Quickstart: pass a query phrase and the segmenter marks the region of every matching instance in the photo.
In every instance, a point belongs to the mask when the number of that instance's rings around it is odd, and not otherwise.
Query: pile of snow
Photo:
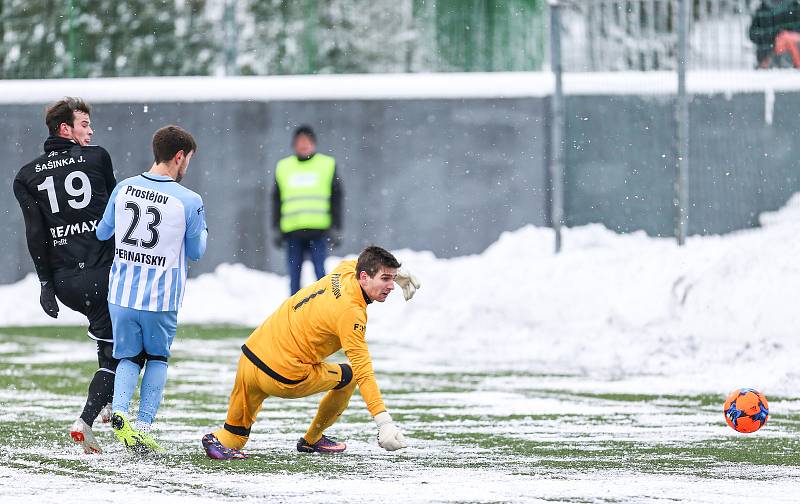
[[[794,362],[800,357],[800,311],[797,307],[797,291],[800,286],[800,195],[796,195],[781,211],[761,216],[762,227],[721,236],[693,237],[681,248],[671,239],[649,237],[642,233],[619,235],[597,224],[564,230],[563,253],[553,254],[553,230],[530,226],[505,234],[482,254],[451,259],[439,259],[429,252],[395,251],[398,258],[424,282],[413,301],[405,303],[399,290],[383,305],[371,305],[368,336],[381,369],[414,369],[513,370],[549,374],[567,373],[601,377],[606,381],[631,382],[664,390],[723,391],[745,385],[781,393],[795,392],[800,384],[800,372]],[[288,291],[287,278],[228,264],[190,281],[180,317],[182,323],[257,325],[283,301]],[[0,287],[0,325],[53,324],[38,306],[38,285],[33,275],[18,283]],[[83,324],[81,317],[63,308],[59,324]],[[329,258],[329,270],[339,259]]]

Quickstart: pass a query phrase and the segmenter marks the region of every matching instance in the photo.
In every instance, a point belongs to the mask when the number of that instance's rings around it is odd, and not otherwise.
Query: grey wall
[[[644,229],[652,234],[669,235],[673,232],[674,157],[672,144],[673,139],[672,99],[660,97],[612,96],[576,97],[566,99],[567,121],[567,140],[565,162],[565,215],[567,226],[573,226],[600,221],[611,229],[621,232]]]
[[[625,232],[641,229],[652,235],[673,237],[675,213],[673,204],[676,175],[674,147],[674,101],[672,97],[656,96],[572,96],[567,98],[567,126],[565,208],[567,224],[571,226],[599,221],[614,230]],[[800,93],[776,93],[771,125],[765,119],[765,98],[763,92],[731,95],[693,96],[690,106],[690,187],[689,231],[693,234],[718,234],[757,225],[759,213],[780,208],[794,192],[800,191],[800,159],[797,154],[798,136],[797,119],[800,115]]]
[[[204,196],[211,239],[206,257],[192,269],[192,275],[209,271],[221,262],[241,262],[248,266],[284,273],[284,254],[271,246],[270,199],[275,162],[290,153],[289,137],[296,124],[309,123],[318,131],[319,150],[336,157],[345,189],[345,243],[338,253],[355,253],[367,243],[432,251],[443,258],[480,252],[503,232],[527,224],[548,225],[547,132],[547,98],[426,100],[97,104],[94,109],[95,142],[110,150],[119,179],[147,170],[151,162],[150,136],[158,127],[174,122],[194,133],[200,147],[184,183]],[[673,189],[675,179],[673,98],[662,96],[567,96],[565,211],[568,226],[599,222],[621,232],[643,229],[652,235],[672,236],[674,224]],[[794,148],[798,141],[796,118],[800,116],[800,93],[776,93],[772,125],[765,122],[763,93],[693,97],[691,105],[690,233],[721,233],[756,225],[758,213],[779,208],[800,186],[800,162]],[[23,223],[9,183],[21,165],[38,155],[46,133],[42,119],[43,105],[0,105],[0,123],[8,136],[0,150],[8,182],[0,206],[0,229],[7,238],[2,245],[5,260],[0,263],[0,283],[15,281],[33,268],[25,246]]]
[[[695,97],[692,104],[690,159],[692,166],[690,177],[690,233],[721,233],[758,225],[758,215],[763,212],[780,208],[794,192],[800,191],[800,158],[798,154],[798,118],[800,114],[800,93],[776,94],[771,125],[765,121],[765,102],[763,93],[749,93],[727,99],[723,96]]]
[[[270,215],[274,165],[289,153],[290,133],[298,123],[310,123],[318,132],[318,149],[336,157],[345,192],[345,242],[337,254],[357,252],[366,244],[375,243],[386,247],[431,250],[443,257],[479,253],[502,233],[530,223],[546,226],[545,101],[541,99],[486,100],[254,102],[119,104],[98,104],[93,108],[94,142],[105,147],[111,154],[119,180],[148,169],[152,159],[150,140],[155,129],[168,123],[180,124],[195,135],[199,147],[183,183],[203,195],[210,235],[206,256],[192,268],[192,275],[209,271],[221,262],[240,262],[252,267],[284,273],[284,254],[271,245]],[[0,262],[0,283],[15,281],[33,268],[24,243],[24,225],[10,186],[18,167],[38,155],[46,133],[42,121],[43,105],[0,106],[0,121],[13,136],[0,150],[9,182],[2,201],[0,227],[10,238],[6,243],[8,261]]]

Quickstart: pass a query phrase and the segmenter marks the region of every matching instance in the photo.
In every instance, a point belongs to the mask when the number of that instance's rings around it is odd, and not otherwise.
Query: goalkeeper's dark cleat
[[[303,437],[300,438],[297,443],[297,451],[303,453],[339,453],[345,451],[346,447],[345,443],[337,441],[324,435],[316,443],[311,444]]]
[[[202,439],[202,445],[208,457],[212,459],[221,460],[246,459],[250,457],[245,453],[239,450],[229,448],[223,445],[213,433],[208,433]]]
[[[111,419],[112,427],[116,436],[129,451],[138,454],[161,453],[166,452],[149,434],[134,429],[124,413],[120,412],[114,412]]]

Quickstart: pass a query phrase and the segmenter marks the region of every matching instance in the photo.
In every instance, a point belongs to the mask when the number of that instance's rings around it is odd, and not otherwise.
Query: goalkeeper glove
[[[41,286],[40,303],[46,314],[53,318],[58,318],[59,308],[56,299],[55,291],[51,281],[41,281]]]
[[[393,422],[389,413],[384,411],[376,415],[374,419],[378,427],[378,445],[388,451],[395,451],[407,447],[404,436],[400,430]]]
[[[417,289],[421,288],[421,284],[414,275],[405,269],[402,268],[397,271],[395,281],[401,288],[406,301],[410,300],[414,295]]]

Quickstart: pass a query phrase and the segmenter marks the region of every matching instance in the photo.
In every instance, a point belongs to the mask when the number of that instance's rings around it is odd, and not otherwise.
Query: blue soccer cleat
[[[250,457],[247,454],[239,450],[229,448],[223,445],[213,433],[208,433],[202,439],[202,445],[208,457],[217,460],[223,460],[246,459]]]
[[[297,443],[297,451],[304,453],[339,453],[345,451],[346,447],[345,443],[337,441],[324,435],[316,443],[311,444],[303,437],[300,438]]]

